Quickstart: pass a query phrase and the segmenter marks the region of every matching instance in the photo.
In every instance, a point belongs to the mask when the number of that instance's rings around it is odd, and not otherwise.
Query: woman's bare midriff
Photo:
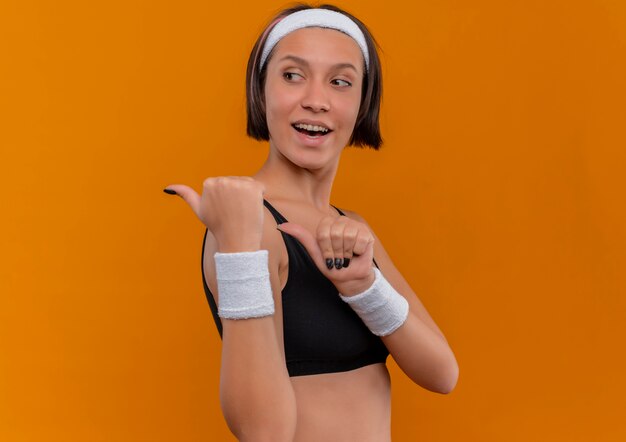
[[[390,442],[390,379],[386,366],[380,362],[347,372],[291,377],[291,381],[296,395],[297,409],[297,422],[295,442],[349,442],[353,441],[364,442]]]

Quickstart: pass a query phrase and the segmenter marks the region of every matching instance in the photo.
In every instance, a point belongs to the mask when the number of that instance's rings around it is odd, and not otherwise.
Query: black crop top
[[[290,376],[296,376],[347,371],[375,363],[385,362],[389,352],[380,338],[370,332],[350,306],[340,299],[337,288],[319,270],[302,244],[295,238],[281,231],[287,249],[289,260],[288,279],[282,293],[284,347],[287,367]],[[207,285],[204,273],[204,241],[202,255],[202,272],[204,289],[218,332],[222,337],[222,324],[217,312],[217,305]],[[288,221],[265,199],[264,204],[270,211],[278,224]],[[345,213],[333,206],[344,217]]]

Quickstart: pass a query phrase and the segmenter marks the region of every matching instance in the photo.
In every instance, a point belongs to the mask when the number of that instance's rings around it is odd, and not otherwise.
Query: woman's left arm
[[[382,274],[394,289],[407,300],[409,307],[409,314],[404,324],[390,334],[381,338],[400,368],[416,383],[426,389],[444,394],[450,393],[454,388],[458,380],[459,368],[455,357],[444,335],[431,317],[418,297],[393,263],[378,237],[363,217],[354,212],[344,210],[347,216],[366,225],[374,237],[374,257]]]

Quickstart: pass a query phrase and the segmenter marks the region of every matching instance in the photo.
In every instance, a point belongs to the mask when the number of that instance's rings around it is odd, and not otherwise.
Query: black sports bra
[[[283,326],[284,346],[287,368],[290,376],[296,376],[347,371],[375,363],[384,363],[389,353],[381,339],[370,332],[351,307],[341,300],[335,286],[319,270],[302,244],[295,238],[281,231],[287,249],[289,260],[288,279],[282,293]],[[222,335],[222,326],[215,301],[207,285],[204,273],[204,241],[202,255],[202,274],[205,293],[220,336]],[[264,200],[265,205],[279,224],[287,221],[270,203]],[[346,215],[334,206],[341,216]]]

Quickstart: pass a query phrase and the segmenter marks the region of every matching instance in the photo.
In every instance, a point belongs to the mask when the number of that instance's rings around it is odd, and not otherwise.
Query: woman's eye
[[[283,74],[283,78],[284,78],[289,81],[293,81],[294,80],[298,78],[296,77],[300,77],[300,75],[296,73],[292,72],[286,72],[284,73]]]
[[[331,81],[333,84],[338,86],[347,87],[352,85],[349,81],[341,79],[335,79]]]

